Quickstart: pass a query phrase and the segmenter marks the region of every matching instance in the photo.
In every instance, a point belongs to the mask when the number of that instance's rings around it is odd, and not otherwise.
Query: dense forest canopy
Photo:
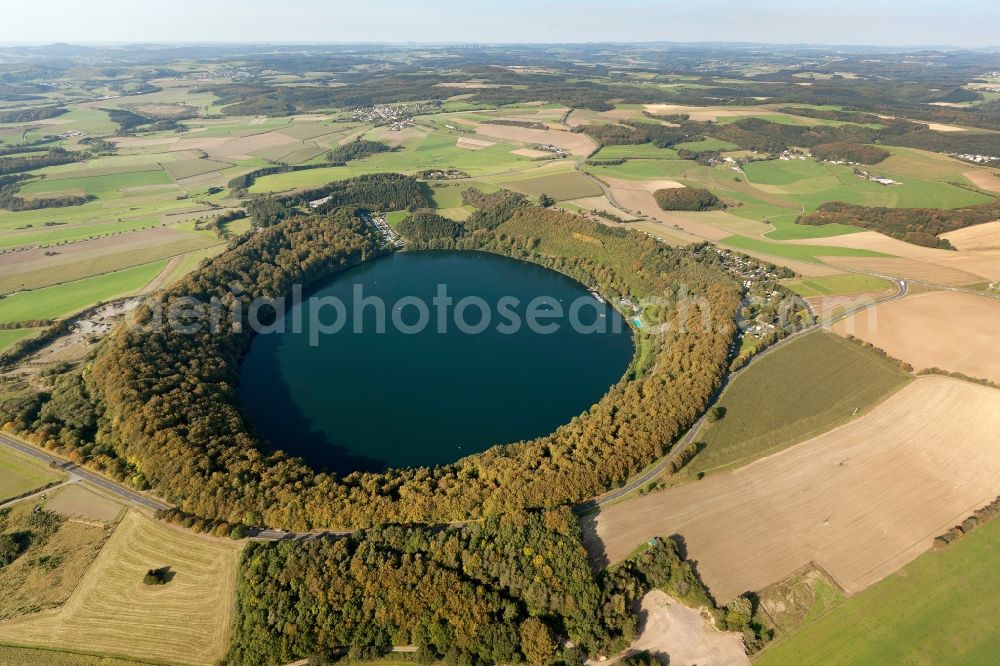
[[[617,654],[635,638],[638,621],[634,606],[650,588],[665,589],[676,598],[709,609],[719,626],[742,633],[753,650],[765,636],[747,598],[739,598],[729,606],[750,608],[742,615],[718,609],[689,562],[684,561],[672,539],[660,539],[639,555],[611,570],[592,573],[576,518],[565,508],[541,512],[514,512],[455,529],[415,527],[380,527],[340,539],[250,545],[238,581],[236,633],[228,659],[235,664],[284,664],[304,657],[333,658],[346,652],[349,659],[373,659],[395,646],[416,646],[418,661],[478,664],[580,664],[584,658]]]

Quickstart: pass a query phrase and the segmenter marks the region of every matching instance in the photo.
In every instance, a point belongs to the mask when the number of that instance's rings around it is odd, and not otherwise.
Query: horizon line
[[[85,47],[198,46],[416,46],[435,47],[458,46],[579,46],[583,45],[648,46],[662,45],[687,46],[719,45],[737,47],[765,47],[836,48],[921,49],[959,51],[1000,51],[1000,44],[977,46],[957,46],[953,44],[929,44],[911,43],[901,44],[810,42],[768,42],[715,40],[680,41],[672,40],[651,40],[629,41],[615,40],[557,41],[498,41],[384,40],[346,40],[342,41],[294,40],[158,40],[123,41],[112,40],[102,41],[85,40],[78,41],[56,40],[47,41],[0,41],[0,48],[70,46]]]

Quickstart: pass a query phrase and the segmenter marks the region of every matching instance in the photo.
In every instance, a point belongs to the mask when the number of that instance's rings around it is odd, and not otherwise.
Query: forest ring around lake
[[[489,449],[446,465],[392,469],[383,472],[319,473],[299,459],[273,449],[250,429],[238,398],[240,364],[252,339],[244,318],[252,299],[287,296],[293,284],[308,284],[387,253],[384,239],[367,220],[367,209],[347,204],[315,214],[296,214],[235,240],[228,250],[159,295],[160,312],[181,312],[175,319],[183,326],[214,312],[218,332],[207,326],[185,333],[168,326],[150,326],[158,312],[148,303],[138,310],[134,325],[117,328],[90,367],[63,389],[92,403],[98,415],[94,440],[78,446],[79,458],[115,477],[149,489],[178,507],[173,516],[191,526],[218,531],[228,526],[266,526],[286,529],[353,528],[390,523],[437,523],[475,519],[512,510],[553,507],[586,500],[622,483],[665,453],[702,412],[725,375],[740,294],[738,284],[726,275],[710,245],[674,249],[638,232],[605,226],[572,214],[537,207],[510,193],[486,196],[459,231],[426,225],[407,236],[408,249],[452,249],[490,252],[538,264],[595,287],[612,303],[642,302],[643,329],[635,334],[636,352],[626,375],[586,412],[541,437]],[[52,408],[49,421],[64,430],[73,424]],[[205,303],[203,312],[178,306]]]

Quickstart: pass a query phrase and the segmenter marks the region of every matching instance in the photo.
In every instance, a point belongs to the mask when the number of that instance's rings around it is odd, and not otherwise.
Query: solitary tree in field
[[[538,205],[544,208],[548,208],[555,204],[555,200],[549,196],[545,193],[541,193],[538,198]]]

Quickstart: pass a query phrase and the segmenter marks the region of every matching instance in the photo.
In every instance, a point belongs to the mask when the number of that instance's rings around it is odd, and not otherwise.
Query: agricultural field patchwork
[[[910,378],[896,364],[855,343],[825,331],[818,331],[791,342],[749,367],[728,386],[717,403],[725,410],[724,418],[704,424],[696,439],[705,446],[683,471],[684,478],[740,466],[824,432],[866,412],[903,386]]]
[[[222,657],[226,649],[233,609],[235,578],[240,546],[230,541],[196,536],[162,524],[135,512],[128,512],[68,600],[56,611],[0,622],[0,642],[25,646],[43,646],[181,664],[211,664]],[[147,586],[141,581],[147,569],[169,565],[172,577],[165,586]]]
[[[944,377],[926,377],[912,381],[868,413],[823,434],[739,468],[608,505],[585,521],[586,542],[595,561],[615,563],[622,560],[639,544],[658,534],[682,534],[690,557],[698,562],[699,574],[717,600],[725,602],[746,591],[762,589],[786,579],[811,562],[817,562],[849,595],[862,591],[930,549],[933,539],[996,497],[1000,458],[995,451],[993,431],[1000,425],[1000,393],[995,389]]]
[[[995,564],[1000,545],[1000,522],[995,520],[943,550],[925,553],[895,574],[853,597],[818,612],[792,634],[780,639],[760,655],[754,663],[766,666],[776,666],[793,662],[804,666],[829,663],[830,655],[837,655],[838,663],[856,665],[876,663],[989,663],[1000,650],[1000,636],[994,630],[992,620],[1000,611],[1000,574]]]
[[[130,294],[142,288],[157,276],[167,264],[166,259],[146,264],[76,281],[35,290],[13,294],[0,300],[0,323],[56,318],[80,310],[99,301]]]

